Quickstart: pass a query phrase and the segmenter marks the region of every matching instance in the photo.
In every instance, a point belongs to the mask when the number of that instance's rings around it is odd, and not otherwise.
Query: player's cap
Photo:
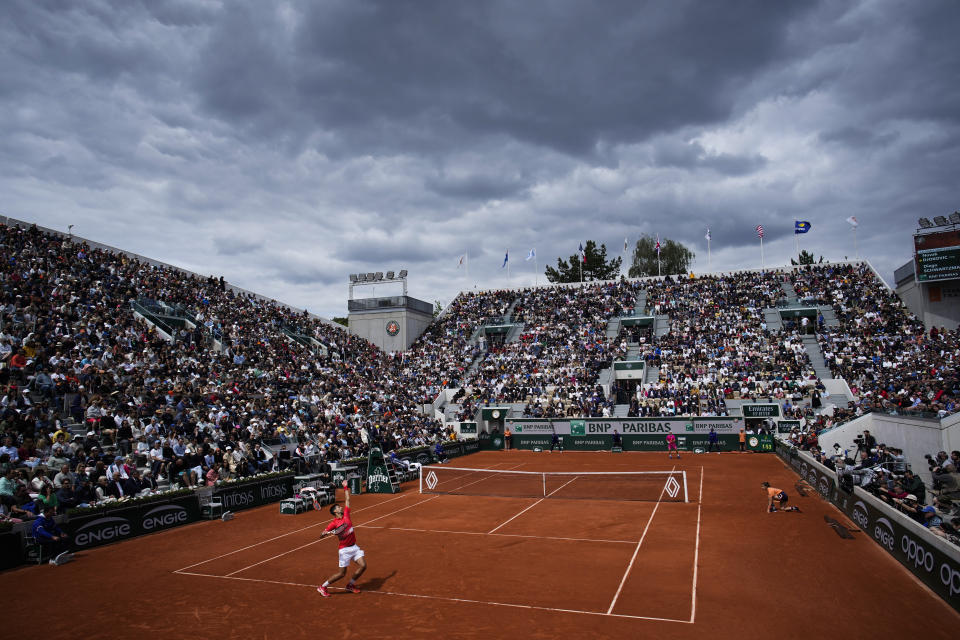
[[[917,501],[917,496],[913,494],[908,494],[905,498],[906,500],[910,500]]]
[[[922,509],[922,513],[935,513],[936,511],[934,507],[930,505],[926,506]]]

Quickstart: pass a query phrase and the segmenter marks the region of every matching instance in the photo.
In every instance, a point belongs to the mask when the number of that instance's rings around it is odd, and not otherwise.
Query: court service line
[[[472,531],[437,530],[413,528],[359,525],[358,527],[383,529],[390,531],[401,531],[427,533],[435,533],[484,536],[490,535],[502,537],[513,537],[528,538],[548,541],[552,540],[561,541],[592,542],[618,544],[636,544],[636,540],[615,540],[588,538],[579,538],[531,535],[520,534],[495,533],[491,534],[482,532]]]
[[[510,522],[522,515],[522,514],[536,506],[552,495],[577,479],[578,475],[574,477],[546,496],[538,500],[534,503],[530,505],[487,533],[492,534]]]
[[[696,608],[696,599],[698,575],[698,566],[700,538],[701,518],[704,470],[701,465],[701,473],[698,502],[698,513],[696,533],[695,553],[693,571],[693,579],[690,623],[693,624],[695,620]]]
[[[231,577],[238,573],[242,572],[301,549],[315,544],[324,538],[317,538],[317,539],[295,548],[286,551],[266,559],[242,568],[227,574],[223,577]],[[434,496],[432,497],[394,511],[374,519],[369,522],[374,522],[378,520],[411,508],[435,499],[440,496]]]
[[[174,571],[176,573],[231,555],[235,554],[272,541],[319,526],[324,526],[328,523],[324,521],[296,529],[291,531],[238,549],[195,563]],[[410,494],[402,494],[396,497],[388,499],[378,503],[357,509],[357,511],[361,511],[377,507],[396,500],[401,499]]]
[[[176,573],[237,553],[241,552],[252,548],[308,529],[327,524],[326,522],[320,522],[273,537],[205,560],[203,560],[174,571]],[[387,499],[372,505],[356,509],[357,512],[381,506],[382,505],[405,497],[412,494],[404,493],[392,498]],[[507,464],[504,462],[492,463],[495,465]]]
[[[200,565],[229,556],[270,542],[310,529],[321,526],[326,526],[327,522],[319,522],[278,535],[246,546],[223,553],[218,556],[197,562],[177,570],[172,573],[179,573],[187,569],[191,569]],[[355,510],[359,512],[377,507],[396,500],[401,500],[411,494],[407,493],[403,493],[395,497],[364,507]],[[507,464],[506,462],[495,462],[492,464],[496,465]],[[519,465],[515,465],[509,469],[511,470],[525,463],[521,463]],[[484,469],[477,469],[477,471],[484,471]]]
[[[516,470],[517,467],[521,466],[526,463],[521,463],[507,469],[498,469],[496,470],[488,468],[482,469],[475,469],[472,473],[461,476],[460,480],[476,472],[485,471],[511,471]],[[453,489],[453,491],[457,491],[466,487],[481,482],[489,478],[481,478],[481,479],[459,486]],[[497,464],[504,464],[502,463],[494,463]]]
[[[463,603],[516,608],[522,609],[620,618],[689,624],[687,620],[620,614],[598,611],[591,611],[520,604],[441,596],[405,593],[392,591],[370,590],[364,590],[364,593]],[[183,575],[234,580],[289,586],[305,587],[314,589],[319,585],[232,576],[225,576],[183,571],[174,572]],[[338,590],[345,590],[342,588],[334,588]]]
[[[666,483],[660,493],[654,508],[650,516],[639,541],[638,542],[629,564],[621,580],[620,584],[612,601],[608,609],[607,614],[611,614],[613,609],[616,604],[628,576],[637,557],[638,553],[648,531],[654,517],[661,503],[662,495],[666,488]],[[674,464],[671,473],[677,468]]]

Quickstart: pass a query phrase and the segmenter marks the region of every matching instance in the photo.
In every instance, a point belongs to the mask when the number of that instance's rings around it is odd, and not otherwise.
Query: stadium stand
[[[455,420],[476,420],[481,406],[507,404],[517,417],[738,415],[740,403],[768,398],[812,434],[869,411],[913,412],[942,417],[957,411],[957,330],[924,330],[866,263],[809,266],[790,269],[461,293],[406,353],[385,353],[334,324],[227,285],[222,278],[204,277],[32,228],[0,228],[0,384],[4,390],[0,403],[0,498],[9,517],[28,517],[56,498],[60,510],[142,491],[204,485],[216,466],[215,480],[241,477],[276,468],[306,468],[363,455],[375,444],[387,451],[456,439]],[[628,387],[609,374],[615,360],[642,359],[647,365],[643,382]],[[813,327],[780,317],[785,305],[808,305],[820,310]],[[852,396],[839,404],[827,392],[828,377],[844,380]],[[53,497],[34,472],[38,467],[54,470]],[[653,322],[624,326],[623,319],[643,316]]]

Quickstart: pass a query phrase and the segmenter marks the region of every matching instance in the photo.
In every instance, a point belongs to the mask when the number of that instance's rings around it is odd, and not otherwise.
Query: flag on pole
[[[626,252],[628,248],[628,239],[626,236],[624,239],[624,251]]]
[[[508,262],[508,250],[505,254],[504,260],[502,265],[501,268],[502,269],[507,266]]]
[[[758,237],[762,239],[764,236],[764,230],[762,224],[758,225],[757,224],[756,230]]]
[[[795,234],[804,234],[808,232],[811,228],[811,223],[807,221],[795,221]]]
[[[659,235],[657,233],[656,243],[655,248],[658,256],[660,256],[661,248],[661,244],[659,239]]]
[[[465,260],[466,258],[466,254],[465,254],[459,257],[458,265],[458,269],[459,268],[464,265]]]
[[[535,248],[531,248],[526,258],[525,257],[525,261],[533,260],[536,256],[535,252]]]
[[[579,252],[581,255],[581,262],[585,264],[586,260],[584,248],[582,242],[581,242],[579,246]]]
[[[710,229],[708,227],[705,238],[708,242],[711,241],[712,238]]]
[[[846,217],[846,222],[848,222],[852,227],[856,228],[859,224],[855,216],[851,216],[847,218]]]

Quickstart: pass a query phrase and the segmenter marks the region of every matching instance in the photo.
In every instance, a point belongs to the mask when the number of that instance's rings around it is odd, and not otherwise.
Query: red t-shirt
[[[345,507],[343,518],[336,518],[326,527],[325,532],[331,531],[337,535],[339,540],[339,549],[356,545],[356,540],[352,523],[350,516],[350,507]]]

